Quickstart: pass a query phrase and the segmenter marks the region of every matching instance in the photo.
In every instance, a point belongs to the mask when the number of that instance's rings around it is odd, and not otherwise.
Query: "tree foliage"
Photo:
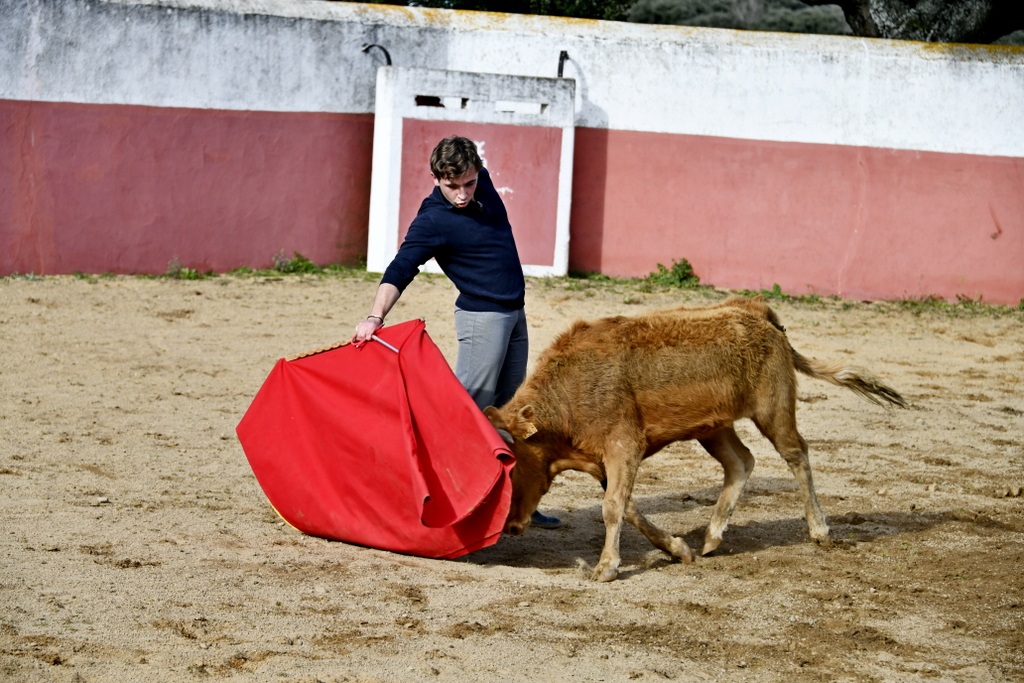
[[[1024,46],[1024,30],[1017,30],[994,41],[993,44],[1009,45],[1016,46]]]
[[[851,34],[859,36],[921,41],[995,43],[1013,45],[1024,45],[1024,0],[559,0],[379,0],[386,4],[625,21],[802,33]]]
[[[633,0],[413,0],[405,1],[397,0],[388,4],[410,5],[446,9],[468,10],[570,17],[609,20],[624,20]]]
[[[852,33],[839,7],[835,5],[812,7],[798,0],[638,0],[629,11],[627,20],[640,23],[652,23],[785,32],[829,34],[847,34]]]
[[[809,5],[838,4],[854,34],[859,36],[918,41],[992,43],[1024,27],[1024,3],[1019,0],[804,0]]]

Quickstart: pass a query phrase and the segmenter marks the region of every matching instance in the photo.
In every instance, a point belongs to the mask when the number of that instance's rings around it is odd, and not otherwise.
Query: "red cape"
[[[348,344],[293,360],[278,361],[236,429],[252,470],[274,508],[292,526],[311,535],[425,557],[452,558],[496,543],[510,506],[512,453],[466,392],[427,333],[423,322],[416,320],[380,330],[379,337],[398,349],[398,353],[373,340],[360,348]]]

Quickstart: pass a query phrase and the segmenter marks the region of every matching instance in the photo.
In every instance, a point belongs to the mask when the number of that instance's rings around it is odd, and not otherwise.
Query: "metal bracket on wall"
[[[376,48],[380,49],[383,53],[385,57],[387,66],[391,66],[392,64],[391,56],[390,55],[386,48],[378,44],[363,44],[361,52],[368,53],[371,48]]]
[[[558,70],[557,74],[558,78],[563,78],[564,63],[570,58],[566,50],[561,50],[559,57]]]

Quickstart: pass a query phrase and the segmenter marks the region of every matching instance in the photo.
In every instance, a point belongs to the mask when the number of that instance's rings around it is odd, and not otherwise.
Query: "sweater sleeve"
[[[393,284],[402,293],[419,272],[419,267],[440,253],[444,246],[439,231],[435,229],[432,219],[426,213],[421,213],[413,221],[398,252],[385,271],[381,283]]]

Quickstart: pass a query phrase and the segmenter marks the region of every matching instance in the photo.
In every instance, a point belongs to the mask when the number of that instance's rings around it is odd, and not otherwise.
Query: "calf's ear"
[[[507,430],[508,428],[504,420],[497,409],[493,406],[487,406],[483,411],[485,415],[496,429],[503,429]]]
[[[523,433],[520,438],[527,439],[538,431],[534,423],[534,411],[531,405],[527,405],[520,409],[517,415],[517,430]]]
[[[492,425],[506,443],[510,445],[514,444],[514,439],[508,429],[507,425],[497,409],[493,406],[489,406],[484,409],[484,415],[488,418]]]

